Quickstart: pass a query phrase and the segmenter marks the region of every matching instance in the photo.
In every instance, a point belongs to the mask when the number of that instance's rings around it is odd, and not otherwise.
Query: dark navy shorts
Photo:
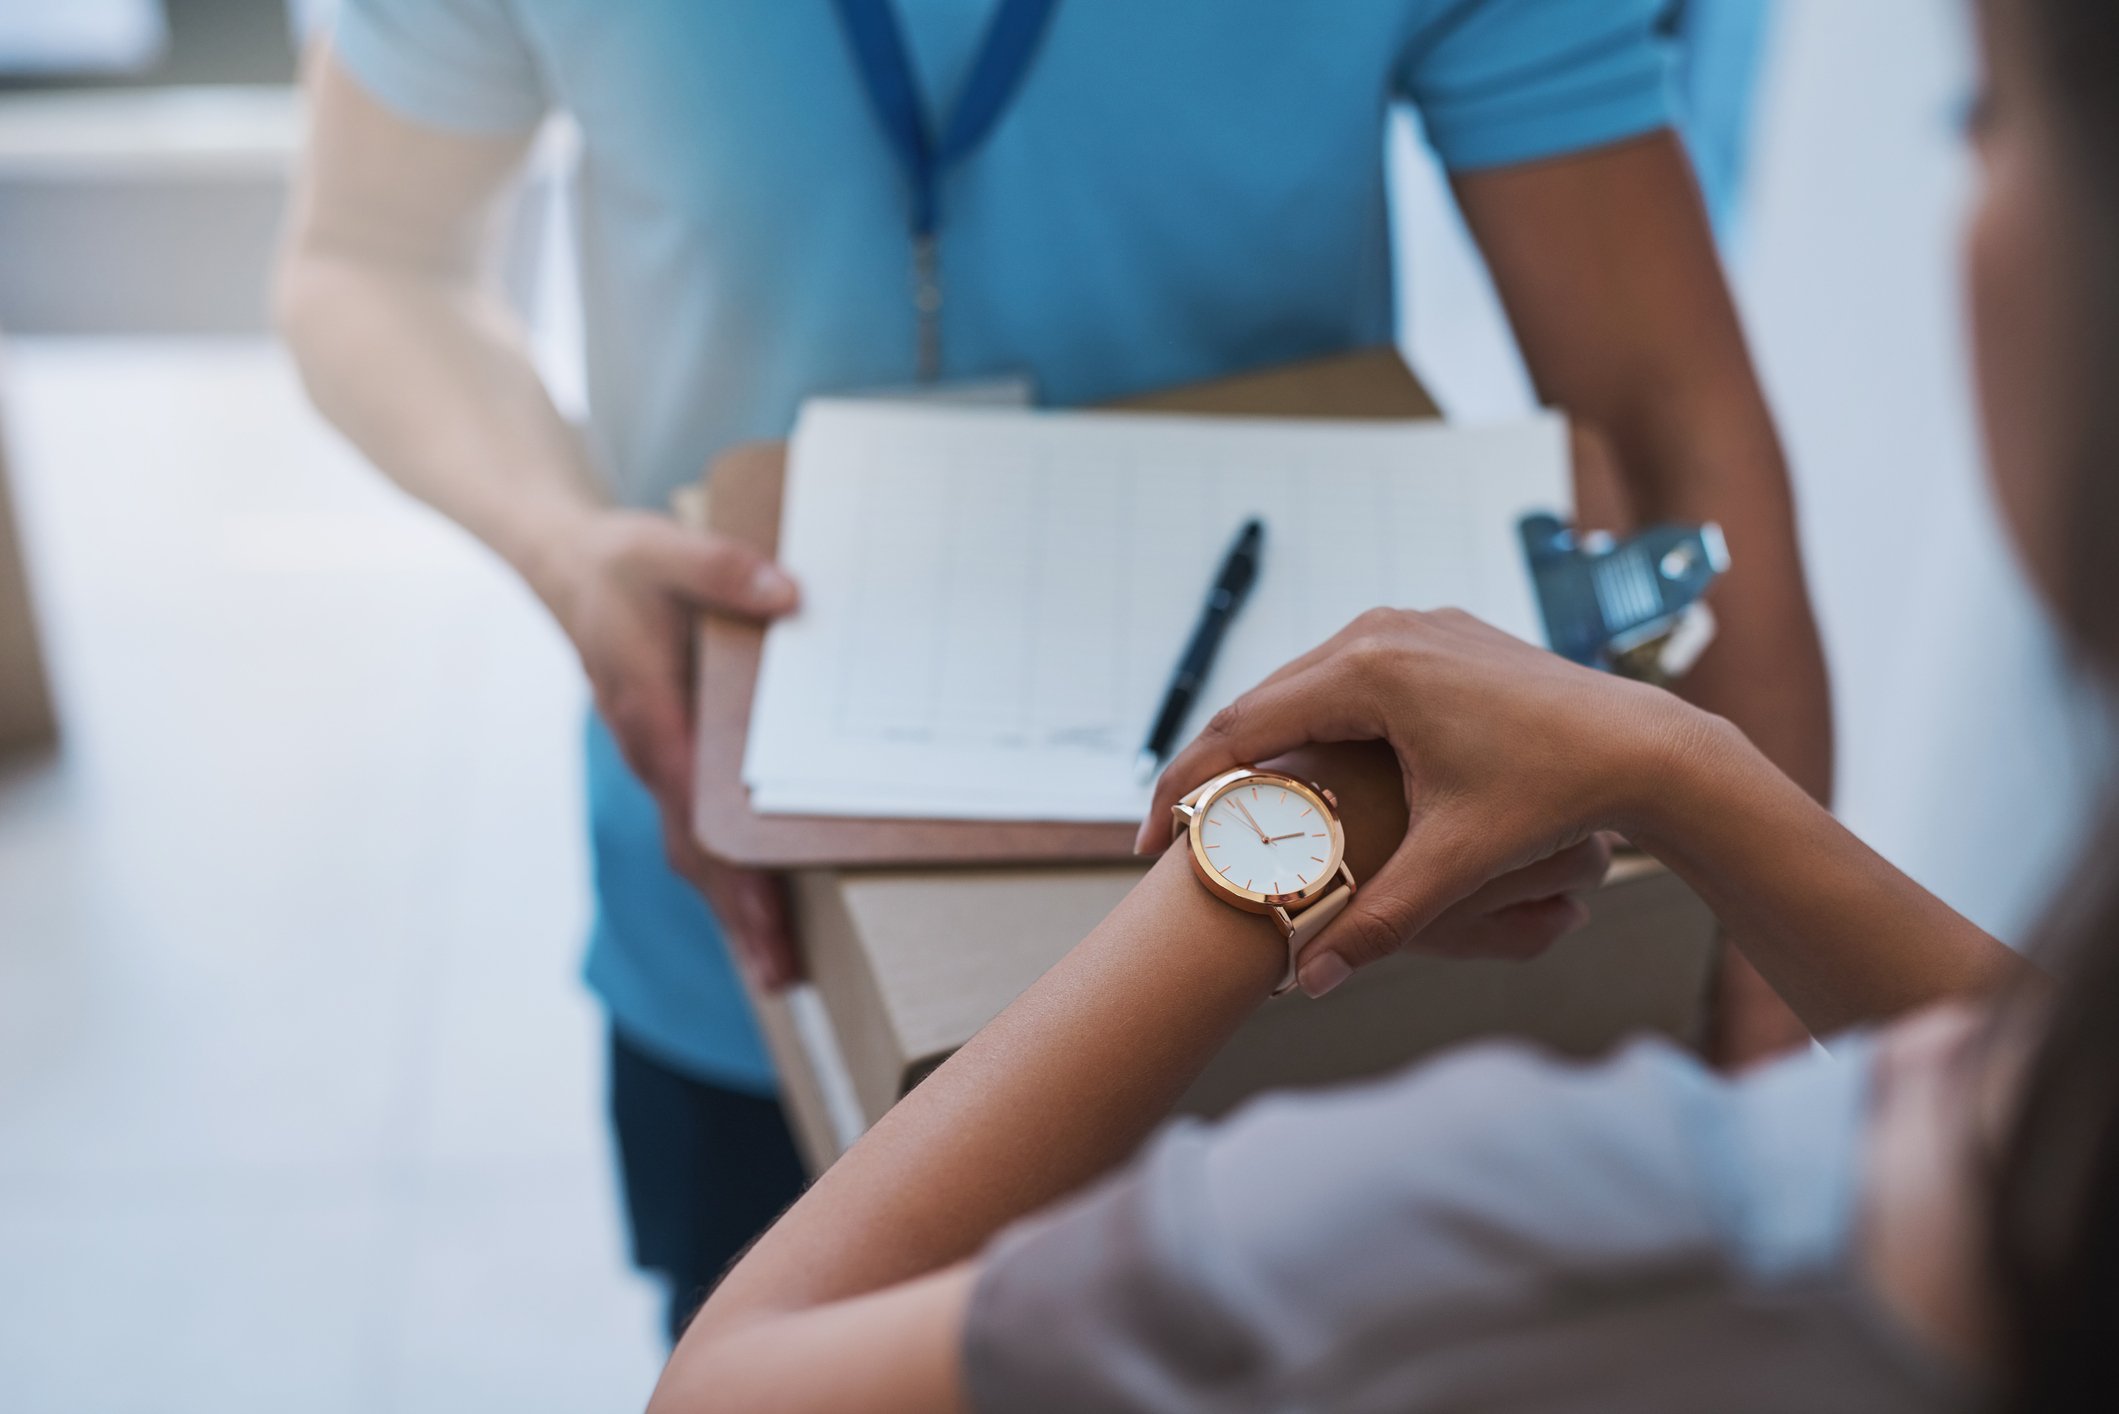
[[[672,1344],[719,1278],[755,1237],[800,1195],[807,1177],[778,1100],[703,1082],[674,1070],[612,1030],[609,1065],[609,1100],[634,1263],[664,1280],[668,1293],[667,1322]]]

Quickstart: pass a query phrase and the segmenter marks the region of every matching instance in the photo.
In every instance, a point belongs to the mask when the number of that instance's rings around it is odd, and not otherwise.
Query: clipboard
[[[697,735],[693,824],[696,838],[710,854],[736,864],[760,868],[1109,862],[1131,860],[1134,826],[1125,823],[911,820],[760,814],[752,810],[742,764],[765,635],[764,625],[706,617],[696,638]],[[1109,404],[1107,409],[1245,416],[1401,419],[1437,416],[1437,408],[1394,348],[1385,346],[1259,371]],[[734,447],[713,464],[701,525],[771,555],[777,549],[785,474],[785,442],[760,442]]]

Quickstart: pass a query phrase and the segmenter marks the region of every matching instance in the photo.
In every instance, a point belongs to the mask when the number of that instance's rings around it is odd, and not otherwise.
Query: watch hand
[[[1287,834],[1271,837],[1266,840],[1268,844],[1291,838],[1303,837],[1306,832],[1300,831]]]
[[[1242,816],[1244,820],[1263,842],[1271,843],[1263,829],[1257,823],[1245,806],[1240,802],[1232,798],[1230,802]]]

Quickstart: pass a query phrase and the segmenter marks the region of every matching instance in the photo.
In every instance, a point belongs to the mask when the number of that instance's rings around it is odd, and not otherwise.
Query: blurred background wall
[[[267,0],[0,0],[0,432],[64,742],[0,765],[0,1408],[34,1410],[638,1409],[659,1362],[652,1295],[625,1273],[600,1122],[598,1022],[573,979],[585,901],[576,740],[583,693],[565,647],[523,590],[455,530],[387,489],[307,410],[285,359],[262,335],[264,268],[299,124],[285,11]],[[2020,938],[2084,808],[2087,716],[1989,518],[1965,377],[1953,227],[1967,186],[1955,116],[1971,85],[1958,7],[1929,0],[1721,0],[1764,22],[1756,134],[1725,230],[1741,298],[1795,464],[1808,552],[1838,690],[1842,813],[1890,856],[1991,929]],[[1521,371],[1411,123],[1394,134],[1407,347],[1454,414],[1486,418],[1526,404]],[[565,132],[547,144],[512,240],[511,279],[566,402],[579,406],[562,196]]]
[[[0,6],[0,93],[40,99],[9,104],[0,138],[0,252],[0,328],[18,332],[192,332],[263,327],[266,306],[255,270],[274,238],[295,122],[290,88],[295,58],[284,0],[68,0],[62,4],[9,0]]]

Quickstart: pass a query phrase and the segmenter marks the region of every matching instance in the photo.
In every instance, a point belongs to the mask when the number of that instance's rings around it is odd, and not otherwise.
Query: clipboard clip
[[[1718,524],[1653,526],[1622,540],[1599,530],[1578,535],[1554,515],[1538,512],[1521,518],[1518,528],[1550,647],[1572,661],[1645,681],[1667,683],[1687,673],[1714,637],[1714,619],[1702,595],[1731,562]]]

